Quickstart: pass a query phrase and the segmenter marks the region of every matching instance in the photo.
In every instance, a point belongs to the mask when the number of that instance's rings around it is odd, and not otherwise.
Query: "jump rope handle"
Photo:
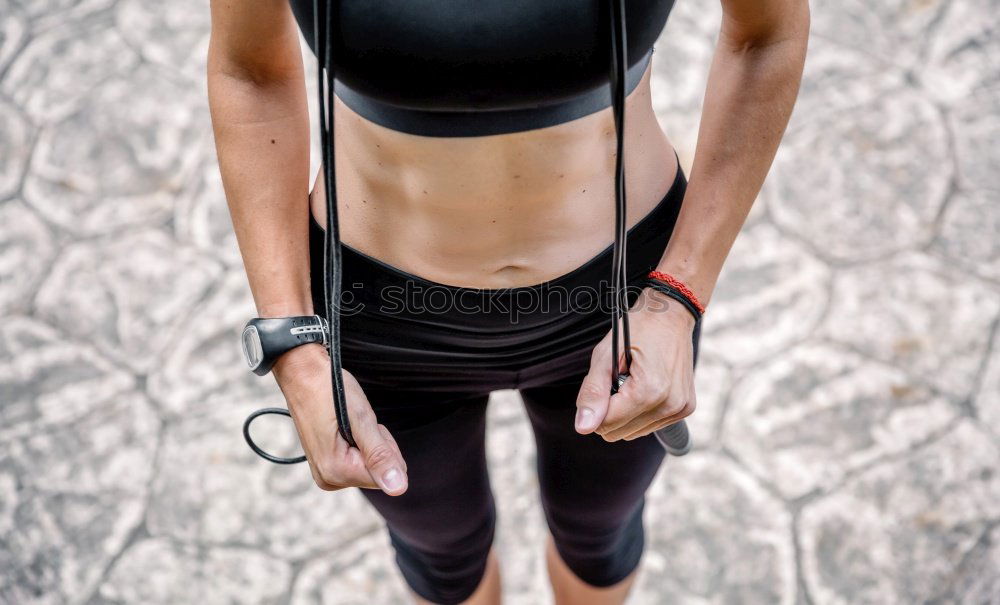
[[[652,433],[667,453],[676,456],[682,456],[686,454],[691,450],[692,442],[687,424],[685,420],[678,421],[678,422],[657,430]],[[624,384],[629,377],[628,373],[620,373],[617,379],[617,385],[613,392],[617,392]]]

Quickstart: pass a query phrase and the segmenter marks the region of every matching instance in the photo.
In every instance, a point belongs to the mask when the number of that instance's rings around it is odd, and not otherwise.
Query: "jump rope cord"
[[[334,406],[339,432],[350,446],[356,447],[349,420],[344,385],[340,341],[340,317],[339,308],[341,289],[341,247],[337,209],[334,151],[334,107],[333,98],[335,77],[332,40],[338,30],[333,28],[334,23],[339,23],[339,2],[335,0],[314,0],[314,38],[318,54],[317,71],[319,122],[326,203],[326,229],[324,233],[324,294],[325,310],[330,330],[329,343],[330,364]],[[324,28],[320,28],[320,4],[325,7]]]
[[[615,180],[615,236],[613,249],[612,302],[612,393],[616,393],[621,383],[619,343],[620,333],[623,342],[626,376],[632,361],[627,300],[626,245],[626,197],[624,171],[625,92],[626,88],[625,75],[627,67],[627,46],[625,12],[625,0],[610,0],[609,4],[611,29],[610,36],[611,54],[610,78],[612,94],[612,104],[616,135]],[[619,334],[619,318],[621,323],[621,330]]]
[[[612,102],[616,133],[616,168],[615,172],[616,228],[613,257],[612,350],[612,394],[617,392],[628,375],[632,360],[628,315],[626,257],[627,232],[626,227],[626,197],[624,173],[625,77],[627,62],[627,50],[625,0],[610,0],[611,20],[611,49],[612,61],[611,70]],[[686,454],[692,445],[687,425],[684,419],[653,432],[667,452],[678,456]],[[618,323],[621,316],[621,333],[624,350],[625,372],[619,372]]]

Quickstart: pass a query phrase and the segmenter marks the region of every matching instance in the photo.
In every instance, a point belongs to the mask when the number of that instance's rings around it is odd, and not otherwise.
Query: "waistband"
[[[474,327],[483,334],[492,332],[508,334],[513,330],[536,327],[567,314],[567,310],[578,315],[600,311],[609,314],[608,307],[594,308],[593,292],[609,297],[613,248],[612,244],[577,268],[556,278],[534,285],[494,289],[471,288],[439,283],[405,271],[347,245],[341,243],[343,273],[341,315],[370,314],[391,315],[403,322],[412,321],[449,328],[464,326]],[[680,210],[686,187],[686,178],[678,164],[676,177],[668,191],[652,210],[628,230],[626,251],[628,280],[629,285],[641,284],[648,272],[658,264]],[[310,236],[313,261],[313,296],[318,303],[322,302],[322,228],[310,214]]]
[[[334,93],[352,110],[368,120],[394,130],[416,135],[438,137],[460,137],[483,136],[537,129],[571,121],[612,106],[610,86],[602,85],[576,96],[551,104],[516,109],[428,110],[404,107],[383,102],[359,92],[337,78]],[[638,86],[655,50],[651,48],[639,61],[626,70],[626,96]]]

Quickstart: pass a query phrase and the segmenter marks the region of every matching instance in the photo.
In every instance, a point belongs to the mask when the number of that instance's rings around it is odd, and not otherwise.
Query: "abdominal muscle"
[[[540,129],[481,137],[423,137],[392,130],[365,120],[335,97],[335,162],[341,239],[344,244],[402,270],[438,283],[471,288],[502,288],[535,285],[570,272],[603,251],[614,239],[614,192],[615,132],[611,107],[566,123]],[[659,125],[652,109],[648,71],[626,100],[625,153],[628,227],[634,225],[664,197],[674,180],[677,167],[672,147]],[[311,196],[312,212],[320,225],[325,225],[325,196],[321,169]]]

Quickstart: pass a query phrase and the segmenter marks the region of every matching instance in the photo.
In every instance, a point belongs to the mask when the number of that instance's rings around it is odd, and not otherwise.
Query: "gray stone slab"
[[[534,439],[518,391],[502,391],[493,394],[488,407],[487,448],[491,484],[497,501],[498,517],[495,547],[502,564],[503,591],[512,601],[529,605],[546,602],[547,587],[543,545],[548,534],[540,504],[536,470],[536,451]]]
[[[3,286],[0,290],[0,315],[7,316],[27,313],[35,290],[44,278],[56,252],[53,235],[43,222],[18,199],[14,199],[0,205],[0,224],[6,226],[0,238],[0,282]]]
[[[790,530],[791,516],[778,501],[729,459],[714,452],[694,452],[683,458],[669,458],[651,488],[644,519],[647,527],[647,549],[635,592],[635,603],[661,604],[718,602],[723,603],[795,603],[794,551]]]
[[[830,270],[792,238],[787,237],[767,222],[759,222],[749,227],[738,236],[717,284],[710,307],[703,320],[703,345],[705,352],[734,366],[745,366],[769,358],[810,335],[823,317],[829,296]]]
[[[209,297],[189,311],[188,320],[149,377],[149,391],[169,415],[200,412],[206,399],[216,393],[237,392],[252,394],[254,398],[264,398],[272,405],[281,405],[283,401],[272,376],[258,377],[247,370],[240,347],[240,334],[247,320],[257,315],[244,273],[232,270],[223,274],[214,285]],[[252,403],[244,405],[242,411],[248,414],[255,409]]]
[[[191,249],[182,247],[160,230],[145,230],[118,237],[82,241],[66,248],[52,268],[35,301],[38,314],[79,338],[91,341],[110,357],[138,372],[146,373],[152,370],[162,355],[187,332],[192,308],[206,295],[221,275],[220,266]]]
[[[95,590],[106,569],[142,521],[160,425],[148,400],[133,388],[133,380],[84,343],[69,341],[44,324],[23,318],[9,318],[0,330],[0,358],[15,360],[0,366],[0,443],[0,492],[2,501],[0,521],[0,570],[0,603],[77,603]]]
[[[190,180],[202,155],[196,151],[211,137],[203,91],[174,79],[171,73],[148,65],[134,73],[113,72],[80,101],[78,109],[40,131],[29,174],[24,186],[24,200],[66,231],[83,235],[106,234],[143,225],[162,223],[169,215],[175,198]]]
[[[947,105],[952,105],[975,95],[992,93],[995,108],[1000,90],[1000,39],[997,35],[997,6],[995,0],[970,0],[963,2],[945,2],[940,16],[924,41],[926,62],[912,73],[926,94]]]
[[[410,601],[409,592],[399,574],[391,564],[392,551],[384,532],[377,531],[346,543],[337,544],[327,556],[317,558],[306,563],[296,577],[290,600],[291,605],[367,605],[371,603],[405,603]]]
[[[35,130],[17,106],[0,97],[0,149],[4,150],[3,162],[0,162],[0,200],[13,196],[19,189],[26,170]]]
[[[1000,106],[1000,85],[995,85],[993,89],[967,98],[953,108],[949,115],[954,134],[955,155],[958,167],[958,181],[960,186],[969,190],[985,189],[995,192],[1000,190],[1000,173],[997,168],[1000,163],[1000,115],[997,110]]]
[[[3,74],[6,69],[24,46],[29,37],[29,25],[28,17],[20,6],[7,0],[1,7],[5,18],[0,19],[0,74]]]
[[[872,264],[840,273],[835,280],[830,314],[821,331],[823,335],[900,368],[914,378],[951,394],[958,400],[968,397],[974,387],[974,378],[985,354],[991,327],[1000,313],[1000,298],[995,289],[935,258],[921,253],[906,253],[887,263]]]
[[[71,21],[56,12],[60,22],[53,27],[38,32],[21,52],[0,83],[0,90],[13,99],[36,123],[47,124],[55,122],[80,109],[85,97],[110,77],[135,68],[139,58],[114,28],[111,19],[106,16]],[[28,6],[37,8],[44,2],[32,3]]]
[[[822,114],[789,135],[777,155],[769,180],[774,195],[768,197],[769,209],[776,223],[810,243],[816,253],[835,261],[867,261],[925,243],[932,237],[935,218],[949,190],[953,167],[948,151],[948,139],[941,114],[932,104],[913,92],[902,89],[848,111]]]
[[[114,0],[8,0],[17,4],[28,16],[31,20],[33,29],[37,32],[44,32],[63,23],[92,20],[114,4]]]
[[[994,337],[990,355],[986,362],[980,382],[979,388],[973,397],[972,403],[976,415],[988,431],[991,431],[995,438],[1000,439],[1000,345],[1000,331]]]
[[[970,272],[976,273],[1000,285],[1000,201],[1000,186],[994,190],[958,191],[950,201],[943,215],[939,234],[935,241],[933,249],[956,266]]]
[[[278,604],[284,602],[292,576],[291,568],[287,563],[253,550],[236,546],[206,549],[161,538],[151,538],[137,542],[122,554],[100,590],[100,598],[110,602],[155,604],[202,603]]]
[[[0,358],[6,360],[0,366],[2,378],[0,396],[3,421],[0,425],[0,437],[7,439],[27,439],[32,433],[53,431],[78,421],[89,412],[90,407],[134,391],[136,382],[132,376],[104,357],[86,341],[73,339],[35,318],[21,317],[6,317],[0,332]]]
[[[976,605],[986,603],[994,603],[1000,600],[1000,575],[996,571],[1000,566],[1000,526],[994,525],[991,531],[983,532],[979,542],[966,553],[959,567],[952,578],[946,580],[947,586],[946,598],[963,605]]]
[[[192,245],[205,253],[216,257],[223,262],[237,270],[242,271],[243,265],[225,196],[214,150],[206,150],[206,156],[199,167],[190,187],[176,200],[173,212],[174,236],[183,243]]]
[[[793,134],[822,119],[834,121],[855,119],[852,114],[863,111],[863,107],[907,86],[907,72],[898,66],[872,56],[865,45],[851,45],[836,37],[824,37],[820,31],[825,17],[822,3],[812,9],[812,31],[799,93],[788,128],[788,133]]]
[[[834,41],[846,48],[862,49],[869,59],[895,65],[901,68],[918,70],[927,56],[926,43],[929,32],[933,32],[936,24],[947,10],[950,3],[945,0],[929,0],[918,2],[907,0],[887,0],[873,4],[862,0],[815,0],[812,4],[812,35]]]
[[[957,416],[958,410],[898,369],[866,359],[843,348],[803,343],[738,382],[732,394],[730,408],[723,430],[722,441],[757,475],[764,478],[787,498],[801,497],[814,491],[827,491],[850,474],[886,456],[902,452],[941,429]]]
[[[876,467],[851,480],[841,491],[806,507],[801,517],[804,573],[813,600],[824,603],[893,602],[927,602],[940,596],[948,603],[962,591],[970,602],[996,602],[996,568],[977,578],[974,572],[997,554],[988,541],[1000,516],[1000,477],[995,470],[1000,454],[997,443],[964,420],[943,438],[903,458]]]
[[[203,1],[195,0],[177,0],[161,3],[151,3],[140,0],[121,0],[115,4],[115,20],[118,30],[127,42],[140,53],[145,60],[158,64],[185,76],[193,83],[203,86],[207,60],[207,52],[210,24],[210,16]]]
[[[694,448],[710,447],[716,443],[719,428],[727,411],[734,379],[732,370],[726,365],[711,357],[709,353],[700,353],[695,375],[696,408],[692,415],[685,419],[688,426]]]

